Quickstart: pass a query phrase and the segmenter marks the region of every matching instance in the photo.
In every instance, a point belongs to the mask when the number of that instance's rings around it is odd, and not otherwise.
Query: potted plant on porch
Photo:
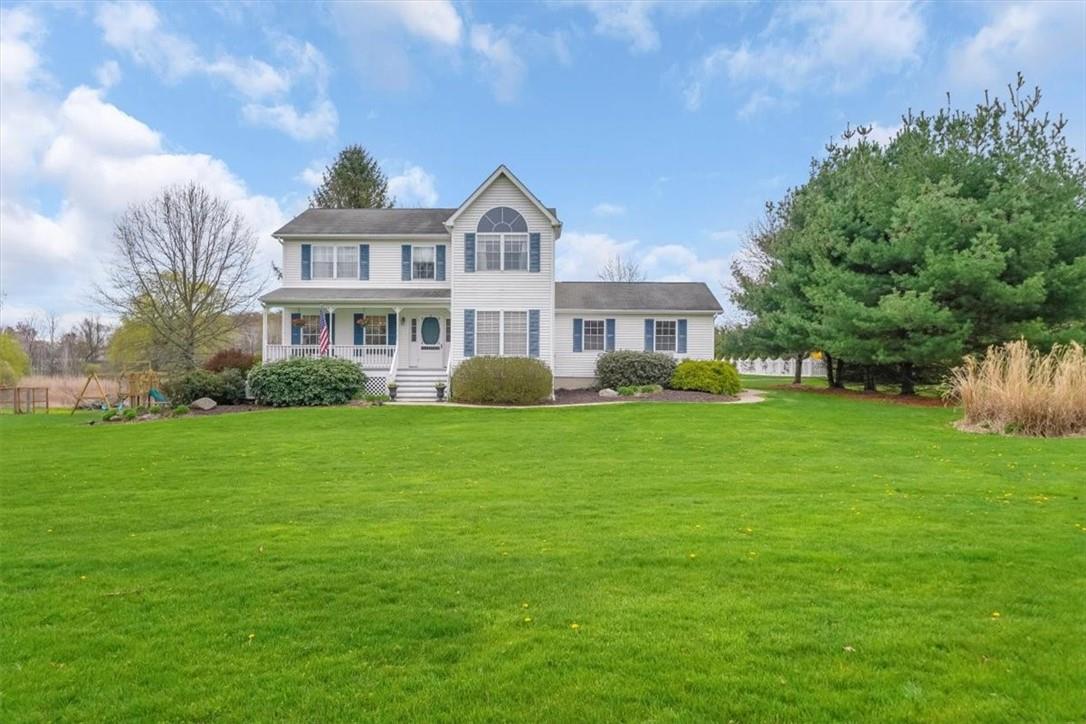
[[[434,386],[435,387],[436,395],[438,401],[443,401],[444,399],[446,388],[446,383],[443,381],[437,381]]]
[[[389,398],[392,402],[396,400],[398,386],[394,379],[390,379],[387,384],[389,394]]]

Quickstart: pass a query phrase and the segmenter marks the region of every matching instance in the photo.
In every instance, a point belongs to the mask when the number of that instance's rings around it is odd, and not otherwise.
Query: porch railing
[[[396,345],[329,345],[327,356],[351,360],[365,368],[382,369],[386,370],[390,368],[396,353]],[[283,345],[268,345],[264,363],[299,357],[321,357],[319,345]]]

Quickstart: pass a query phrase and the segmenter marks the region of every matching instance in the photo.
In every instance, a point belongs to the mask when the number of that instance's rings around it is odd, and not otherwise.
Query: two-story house
[[[434,399],[434,382],[447,380],[458,363],[468,357],[486,355],[538,357],[551,367],[557,389],[594,385],[596,358],[604,351],[622,349],[660,351],[682,358],[712,359],[714,318],[722,308],[704,283],[555,282],[555,246],[563,228],[555,209],[544,206],[505,166],[498,167],[458,208],[308,209],[273,234],[282,243],[282,287],[264,295],[264,362],[299,356],[318,356],[321,314],[330,328],[329,355],[355,360],[368,375],[367,391],[385,393],[388,381],[396,379],[401,399]],[[269,343],[268,311],[282,309],[279,343]]]

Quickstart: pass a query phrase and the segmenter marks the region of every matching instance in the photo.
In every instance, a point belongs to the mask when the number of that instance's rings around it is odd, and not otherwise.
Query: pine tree
[[[389,195],[387,179],[376,160],[360,145],[351,145],[343,149],[332,164],[325,169],[321,185],[311,195],[311,206],[315,208],[391,208],[394,204],[394,199]]]

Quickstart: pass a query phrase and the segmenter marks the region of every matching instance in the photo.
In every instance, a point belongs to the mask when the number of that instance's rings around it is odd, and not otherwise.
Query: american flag
[[[326,313],[322,312],[320,315],[319,351],[320,356],[327,356],[329,349],[329,345],[330,339]]]

